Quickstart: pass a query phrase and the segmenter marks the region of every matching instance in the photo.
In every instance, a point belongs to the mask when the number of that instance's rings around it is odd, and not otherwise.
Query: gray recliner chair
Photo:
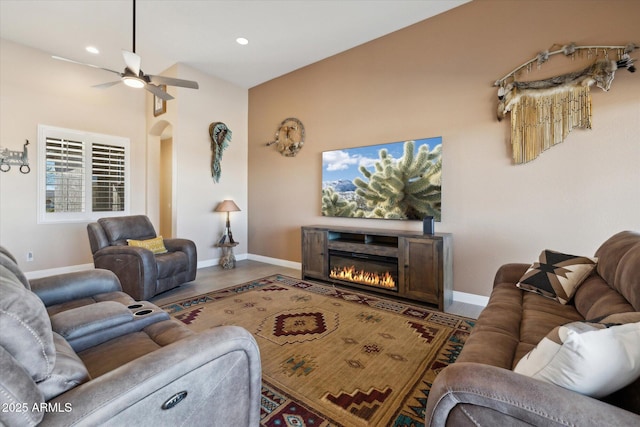
[[[0,426],[136,426],[192,425],[253,427],[259,425],[260,409],[261,373],[259,350],[249,331],[235,326],[223,326],[195,333],[148,301],[137,302],[122,292],[117,277],[107,270],[90,270],[27,281],[11,255],[0,246]]]
[[[127,245],[129,239],[141,241],[156,238],[157,234],[149,218],[144,215],[100,218],[97,222],[88,224],[87,229],[95,267],[112,271],[117,275],[124,291],[137,300],[146,300],[158,294],[188,282],[195,280],[197,267],[197,251],[193,241],[179,238],[167,238],[163,240],[167,252],[155,254],[149,249]]]

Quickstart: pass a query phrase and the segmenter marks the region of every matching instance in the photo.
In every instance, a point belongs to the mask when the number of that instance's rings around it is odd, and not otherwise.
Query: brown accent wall
[[[554,43],[601,44],[614,45],[640,41],[640,2],[633,0],[596,1],[478,0],[250,89],[248,130],[249,254],[300,262],[300,227],[312,223],[419,230],[422,224],[415,222],[323,218],[320,213],[321,153],[326,150],[437,136],[443,136],[443,221],[435,229],[453,233],[454,290],[488,296],[496,268],[507,261],[533,262],[543,248],[591,255],[605,238],[622,229],[640,229],[640,72],[618,71],[609,94],[593,87],[593,130],[574,130],[566,141],[527,165],[513,166],[509,144],[509,119],[500,123],[495,118],[496,90],[491,83]],[[291,116],[299,118],[306,126],[306,144],[297,157],[284,158],[272,147],[266,147],[281,120]],[[553,57],[540,73],[555,73],[577,70],[586,60]]]

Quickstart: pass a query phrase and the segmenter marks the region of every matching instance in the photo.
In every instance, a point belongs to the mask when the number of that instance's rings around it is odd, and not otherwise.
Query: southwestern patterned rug
[[[165,310],[196,332],[220,325],[238,325],[247,329],[255,336],[261,351],[263,378],[261,427],[387,426],[423,426],[426,401],[431,385],[438,372],[456,359],[474,323],[472,319],[446,314],[415,305],[280,275],[276,275],[164,306]]]

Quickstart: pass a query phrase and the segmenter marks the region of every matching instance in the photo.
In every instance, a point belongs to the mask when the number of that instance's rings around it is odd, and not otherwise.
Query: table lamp
[[[233,239],[232,234],[230,228],[230,219],[229,212],[236,211],[240,211],[240,208],[236,205],[234,201],[230,200],[224,200],[218,204],[214,211],[219,212],[225,212],[227,213],[225,234],[224,234],[218,244],[224,243],[228,235],[229,238],[229,243],[235,243]]]

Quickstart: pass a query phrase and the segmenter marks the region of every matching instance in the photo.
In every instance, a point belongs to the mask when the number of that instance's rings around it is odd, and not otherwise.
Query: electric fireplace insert
[[[329,250],[329,277],[334,280],[385,289],[388,290],[398,292],[398,259],[393,257],[334,250]]]

